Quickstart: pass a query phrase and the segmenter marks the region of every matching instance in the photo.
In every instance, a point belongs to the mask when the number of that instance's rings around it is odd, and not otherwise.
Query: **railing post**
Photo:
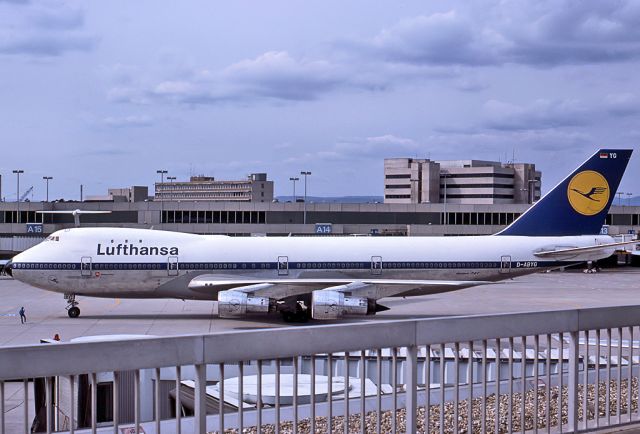
[[[579,370],[579,331],[572,331],[570,334],[569,374],[568,383],[568,427],[569,431],[574,433],[578,431],[578,392]]]
[[[406,399],[405,403],[406,409],[406,433],[413,433],[417,432],[417,375],[418,369],[417,346],[408,346],[406,350],[405,377],[406,389]],[[427,393],[429,393],[429,389],[427,387]]]
[[[200,434],[206,434],[206,364],[199,364],[195,366],[196,373],[195,390],[195,428],[194,432]]]
[[[28,390],[29,386],[29,380],[24,378],[23,383],[24,394],[23,417],[24,418],[23,423],[24,433],[29,434],[30,431],[29,416],[28,410],[29,406],[28,404],[29,400],[28,396],[29,396]],[[35,385],[35,378],[34,383]]]

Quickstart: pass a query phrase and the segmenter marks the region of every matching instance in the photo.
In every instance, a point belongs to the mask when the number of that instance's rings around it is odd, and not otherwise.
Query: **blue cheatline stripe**
[[[423,270],[446,269],[499,269],[504,266],[513,269],[543,268],[571,264],[576,261],[513,261],[509,262],[493,261],[388,261],[380,264],[384,270]],[[181,270],[207,270],[222,271],[227,270],[246,271],[277,270],[279,262],[217,262],[213,263],[191,262],[180,262],[177,267]],[[321,262],[287,262],[288,270],[370,270],[373,262],[367,261],[352,261],[346,262],[325,261]],[[152,263],[91,263],[91,270],[100,271],[156,270],[167,270],[168,262]],[[21,262],[12,264],[13,269],[38,270],[81,270],[81,263],[33,263]]]

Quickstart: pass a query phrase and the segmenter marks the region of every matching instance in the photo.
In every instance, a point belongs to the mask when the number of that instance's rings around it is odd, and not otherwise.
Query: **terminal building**
[[[8,257],[35,244],[54,231],[74,227],[74,218],[68,214],[46,214],[37,211],[68,210],[78,209],[112,211],[108,214],[90,214],[80,216],[81,227],[116,227],[149,228],[201,234],[219,234],[237,236],[340,235],[411,236],[445,236],[488,235],[498,232],[526,210],[530,204],[488,204],[432,203],[410,204],[370,203],[306,203],[306,225],[304,203],[189,201],[95,202],[0,202],[0,256]],[[623,205],[615,203],[605,221],[611,235],[634,233],[640,229],[640,207]]]
[[[205,176],[192,176],[189,181],[175,181],[155,183],[155,201],[197,201],[252,202],[271,202],[273,198],[274,186],[273,181],[268,181],[266,173],[253,173],[243,180],[217,180],[213,177]]]
[[[541,186],[541,173],[535,169],[535,165],[528,163],[504,163],[489,161],[473,160],[433,161],[426,159],[399,158],[391,158],[384,161],[384,202],[396,204],[444,203],[457,204],[531,204],[540,198]]]

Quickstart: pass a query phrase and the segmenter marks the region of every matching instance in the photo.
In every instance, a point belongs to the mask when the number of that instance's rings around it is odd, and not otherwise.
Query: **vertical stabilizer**
[[[632,153],[630,149],[600,149],[578,168],[506,228],[495,235],[544,236],[561,236],[598,234],[604,222]]]

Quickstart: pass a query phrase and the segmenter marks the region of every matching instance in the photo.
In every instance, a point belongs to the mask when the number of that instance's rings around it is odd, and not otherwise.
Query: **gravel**
[[[547,390],[541,387],[538,391],[538,407],[534,405],[535,392],[533,390],[525,392],[525,415],[524,420],[525,430],[533,430],[537,412],[537,428],[547,428]],[[495,393],[486,398],[486,418],[484,433],[495,433]],[[500,395],[499,433],[509,432],[509,416],[508,411],[509,395]],[[520,431],[522,422],[520,414],[522,393],[514,393],[512,397],[512,413],[511,422],[513,431]],[[483,398],[477,398],[472,401],[473,424],[473,433],[482,433],[482,414]],[[552,387],[550,391],[550,427],[558,426],[558,403],[559,387]],[[458,429],[460,433],[468,433],[468,400],[461,400],[458,407]],[[454,418],[454,402],[447,402],[444,406],[444,432],[451,433],[456,422]],[[429,432],[440,432],[440,405],[431,405],[429,415]],[[595,385],[591,384],[587,389],[587,418],[592,421],[595,416]],[[599,396],[598,417],[606,417],[606,396],[607,382],[599,382]],[[609,382],[610,398],[610,415],[617,415],[617,382],[613,380]],[[381,433],[392,432],[393,411],[382,412],[381,423]],[[621,381],[621,414],[628,414],[628,380]],[[562,403],[561,416],[563,425],[568,423],[568,386],[563,386],[562,391]],[[365,419],[366,433],[376,432],[376,412],[368,412]],[[332,419],[332,433],[344,433],[344,416],[337,416]],[[632,381],[632,411],[638,411],[638,379],[634,377]],[[354,414],[349,417],[349,432],[360,433],[360,414]],[[405,409],[400,409],[396,414],[397,432],[405,432]],[[328,433],[327,417],[317,417],[315,433]],[[583,422],[583,397],[584,387],[580,384],[578,392],[578,408],[579,420]],[[298,424],[298,434],[310,434],[310,419],[303,419]],[[418,433],[424,433],[425,407],[419,407],[418,412]],[[293,433],[293,422],[285,422],[280,425],[280,432],[286,434]],[[262,432],[266,434],[275,434],[275,425],[262,425]],[[249,427],[241,432],[250,434],[257,433],[256,427]],[[225,434],[239,434],[237,429],[225,430]]]

